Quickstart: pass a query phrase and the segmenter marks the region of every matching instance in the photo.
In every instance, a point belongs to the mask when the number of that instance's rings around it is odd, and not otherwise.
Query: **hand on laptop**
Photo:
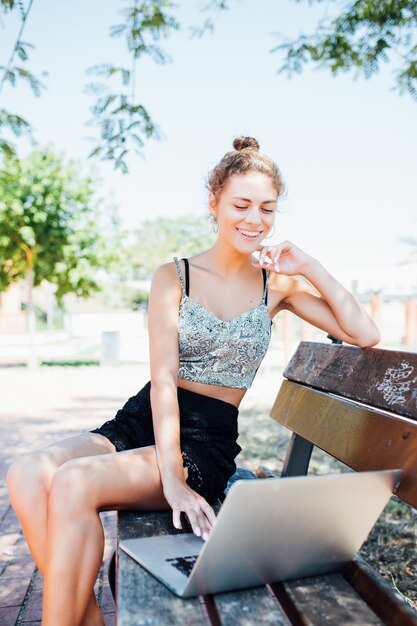
[[[184,513],[187,517],[193,532],[204,540],[207,540],[212,527],[215,523],[216,517],[212,508],[203,497],[189,487],[188,484],[176,480],[170,484],[164,486],[164,494],[173,511],[173,526],[178,529],[187,530],[181,522],[181,513]]]

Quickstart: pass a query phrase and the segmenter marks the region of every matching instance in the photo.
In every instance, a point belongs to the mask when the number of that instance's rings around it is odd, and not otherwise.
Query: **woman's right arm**
[[[151,381],[151,402],[157,459],[165,497],[173,510],[173,525],[180,529],[180,515],[182,511],[186,513],[195,533],[202,536],[209,532],[215,520],[214,511],[204,498],[189,487],[185,479],[180,443],[180,423],[177,393],[177,385],[179,364],[178,331],[179,306],[181,298],[181,290],[176,269],[172,262],[159,267],[154,274],[150,292],[148,321]]]

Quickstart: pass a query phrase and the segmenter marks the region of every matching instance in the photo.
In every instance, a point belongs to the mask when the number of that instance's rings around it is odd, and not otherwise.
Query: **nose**
[[[246,222],[252,224],[260,224],[261,222],[261,218],[260,211],[258,207],[254,207],[246,214],[245,219]]]

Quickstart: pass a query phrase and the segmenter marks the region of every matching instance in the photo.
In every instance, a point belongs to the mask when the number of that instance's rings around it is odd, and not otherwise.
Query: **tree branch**
[[[22,21],[20,29],[14,46],[8,62],[5,68],[4,74],[0,81],[0,94],[2,89],[2,88],[7,76],[14,58],[18,45],[21,39],[26,22],[34,0],[29,0],[28,8],[25,13],[22,13]]]

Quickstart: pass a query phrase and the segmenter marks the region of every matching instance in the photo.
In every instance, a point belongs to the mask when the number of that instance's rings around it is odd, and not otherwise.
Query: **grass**
[[[47,361],[45,360],[40,362],[40,366],[61,366],[66,367],[66,366],[70,367],[91,366],[100,366],[100,360],[73,359],[75,360],[53,360]]]
[[[380,517],[359,552],[404,598],[417,611],[417,587],[416,583],[417,573],[417,511],[394,496],[389,501]],[[276,473],[280,474],[291,432],[267,416],[267,410],[242,410],[239,415],[239,444],[243,449],[238,458],[242,460],[246,466],[253,470],[259,465],[265,465]],[[314,448],[310,464],[309,473],[320,474],[350,471],[346,466],[321,450]]]

